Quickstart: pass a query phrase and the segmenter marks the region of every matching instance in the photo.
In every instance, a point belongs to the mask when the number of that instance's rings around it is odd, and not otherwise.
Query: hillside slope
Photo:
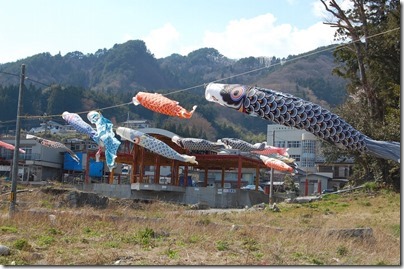
[[[26,83],[32,91],[27,93],[27,96],[35,96],[35,103],[29,102],[25,104],[25,114],[37,115],[61,113],[65,110],[72,111],[82,111],[101,108],[116,104],[126,103],[139,91],[170,93],[180,91],[168,97],[180,101],[181,105],[188,109],[197,104],[199,117],[195,122],[191,120],[186,122],[156,114],[141,107],[131,106],[106,112],[106,116],[113,117],[118,122],[125,120],[129,112],[131,118],[151,120],[157,127],[170,129],[184,135],[205,133],[203,137],[213,139],[217,137],[232,136],[248,138],[265,135],[268,122],[253,118],[205,101],[203,84],[218,80],[222,83],[237,83],[251,85],[257,85],[292,94],[330,108],[343,102],[345,94],[344,81],[331,73],[335,65],[332,54],[333,47],[320,48],[314,51],[284,59],[265,57],[248,57],[237,60],[229,59],[213,48],[202,48],[192,52],[185,56],[174,54],[168,57],[157,59],[148,50],[143,41],[133,40],[122,44],[116,44],[110,49],[100,49],[93,54],[84,55],[80,52],[70,52],[63,56],[59,54],[53,56],[48,53],[42,53],[11,63],[0,65],[0,91],[2,95],[0,105],[11,108],[0,117],[0,121],[14,119],[12,108],[16,106],[17,98],[14,88],[6,88],[18,85],[18,76],[11,76],[6,73],[18,74],[22,63],[26,65]],[[73,102],[64,102],[59,98],[72,98]],[[183,125],[187,125],[190,130],[186,131]],[[43,85],[54,85],[49,88]],[[73,103],[73,108],[68,104]],[[286,60],[285,64],[280,63]]]

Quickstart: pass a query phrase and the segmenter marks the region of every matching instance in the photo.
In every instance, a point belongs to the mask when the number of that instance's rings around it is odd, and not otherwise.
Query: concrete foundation
[[[269,200],[268,195],[258,191],[235,189],[227,189],[211,187],[182,187],[167,185],[151,184],[135,183],[131,185],[125,184],[84,184],[81,189],[85,191],[98,193],[109,197],[133,199],[146,200],[158,200],[182,204],[205,204],[212,208],[242,208],[246,206],[250,207],[256,204],[264,203],[268,203]]]

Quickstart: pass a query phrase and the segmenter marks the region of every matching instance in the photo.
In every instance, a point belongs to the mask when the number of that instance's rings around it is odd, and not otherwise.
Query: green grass
[[[401,225],[399,224],[394,224],[390,226],[391,228],[392,234],[397,237],[400,237],[401,235]]]
[[[28,240],[24,239],[18,239],[13,242],[13,247],[18,250],[27,250],[31,249],[31,245],[29,244]]]
[[[229,249],[229,243],[226,241],[224,241],[220,240],[216,242],[216,247],[218,251],[225,251]]]
[[[0,226],[0,231],[3,233],[17,233],[18,231],[19,230],[15,227],[11,226]]]
[[[168,248],[165,252],[166,255],[171,259],[175,259],[179,257],[178,251],[170,248]]]
[[[55,238],[53,236],[47,235],[44,235],[40,236],[37,240],[38,245],[41,246],[48,246],[52,244],[54,241],[55,243]]]

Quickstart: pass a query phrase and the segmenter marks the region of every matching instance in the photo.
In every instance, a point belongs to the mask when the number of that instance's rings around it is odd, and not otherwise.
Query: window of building
[[[73,144],[73,146],[72,144],[70,148],[72,149],[70,150],[77,151],[81,149],[81,145],[79,144]]]
[[[288,141],[287,143],[287,147],[290,148],[300,148],[301,144],[301,141]]]
[[[301,157],[301,167],[313,167],[315,166],[316,146],[316,141],[314,140],[303,140],[301,143],[302,146],[301,147],[302,152]]]
[[[276,147],[280,147],[285,148],[286,142],[284,141],[275,141],[275,145]]]
[[[295,159],[296,162],[300,162],[301,160],[300,155],[289,155],[289,157]]]
[[[23,149],[25,152],[25,154],[23,154],[19,153],[20,159],[22,155],[23,159],[30,160],[32,159],[32,148],[27,148],[23,147],[25,148],[20,148]]]
[[[316,141],[314,140],[303,140],[301,146],[302,144],[301,148],[302,146],[302,152],[305,153],[315,153],[316,145]]]
[[[304,160],[306,159],[302,159],[300,163],[300,166],[303,167],[314,167],[315,165],[315,161],[310,159]]]

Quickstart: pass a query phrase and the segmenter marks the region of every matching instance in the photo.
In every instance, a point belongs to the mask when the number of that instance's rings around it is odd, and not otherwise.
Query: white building
[[[267,141],[268,145],[285,148],[289,148],[288,152],[290,157],[294,159],[298,165],[298,167],[306,172],[312,173],[316,172],[316,162],[324,160],[320,153],[320,146],[321,142],[312,134],[307,131],[281,125],[276,124],[272,124],[267,126]]]
[[[298,166],[304,173],[296,176],[300,185],[301,194],[306,195],[320,192],[325,189],[338,189],[348,182],[348,178],[351,173],[351,169],[353,165],[353,159],[348,159],[335,163],[326,163],[324,157],[321,152],[321,140],[307,131],[281,125],[272,124],[267,126],[267,141],[268,145],[285,148],[289,148],[288,152],[290,157],[295,159]]]

